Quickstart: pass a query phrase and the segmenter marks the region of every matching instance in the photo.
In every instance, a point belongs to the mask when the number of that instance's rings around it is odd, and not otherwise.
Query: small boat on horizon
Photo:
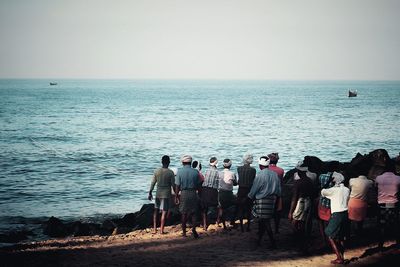
[[[57,82],[50,82],[50,84],[51,86],[56,85],[57,85]]]
[[[356,97],[357,95],[357,90],[349,90],[348,93],[348,97]]]

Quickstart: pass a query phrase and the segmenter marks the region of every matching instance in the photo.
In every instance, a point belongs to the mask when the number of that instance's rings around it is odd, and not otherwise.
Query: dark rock
[[[45,224],[44,228],[43,233],[51,237],[64,237],[68,235],[68,227],[59,219],[55,217],[51,217]]]
[[[102,223],[101,228],[103,230],[110,233],[110,235],[117,226],[117,224],[112,220],[108,220],[110,219],[106,220]]]
[[[29,238],[28,236],[32,236],[34,235],[32,231],[22,230],[20,231],[12,231],[8,233],[4,234],[0,234],[0,243],[17,243],[21,241],[25,240]]]
[[[91,230],[89,224],[86,224],[79,221],[72,223],[72,232],[74,236],[87,236],[91,235]]]
[[[133,213],[129,213],[125,215],[121,220],[119,225],[129,227],[134,227],[136,224],[136,214]]]
[[[140,210],[140,211],[135,214],[135,219],[137,228],[140,229],[144,229],[152,225],[154,208],[154,204],[144,204]]]

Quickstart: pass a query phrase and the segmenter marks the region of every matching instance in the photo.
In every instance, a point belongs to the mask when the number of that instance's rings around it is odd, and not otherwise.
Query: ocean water
[[[62,218],[80,218],[134,212],[147,202],[146,198],[153,170],[160,166],[160,160],[164,153],[171,156],[171,167],[179,167],[181,155],[189,153],[206,167],[208,159],[213,156],[232,159],[234,169],[239,166],[243,153],[252,152],[256,158],[271,152],[279,152],[280,160],[279,165],[287,171],[306,155],[313,155],[325,160],[350,161],[358,152],[365,154],[377,148],[385,148],[393,158],[400,152],[400,104],[400,81],[241,81],[81,80],[59,80],[57,86],[50,86],[48,80],[0,80],[0,220],[3,224],[20,218],[33,218],[55,216]],[[348,98],[348,88],[358,89],[358,97]]]

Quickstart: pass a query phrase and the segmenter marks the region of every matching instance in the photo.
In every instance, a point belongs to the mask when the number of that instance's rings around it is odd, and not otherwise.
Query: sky
[[[119,79],[219,79],[270,80],[400,80],[400,0],[251,0],[129,0],[85,0],[0,0],[0,78]]]

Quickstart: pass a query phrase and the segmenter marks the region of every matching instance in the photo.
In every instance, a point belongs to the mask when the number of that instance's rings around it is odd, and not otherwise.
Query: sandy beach
[[[182,238],[180,224],[166,227],[167,234],[152,234],[152,229],[137,230],[126,234],[111,236],[75,237],[20,244],[11,248],[4,248],[0,250],[1,266],[169,266],[299,266],[331,266],[330,261],[334,258],[334,254],[323,242],[319,235],[315,224],[311,246],[309,248],[309,255],[302,254],[292,241],[292,232],[289,223],[285,218],[282,222],[280,233],[276,235],[278,248],[274,250],[268,249],[269,241],[266,237],[261,247],[255,247],[256,223],[252,224],[252,231],[241,233],[239,229],[224,230],[216,225],[210,225],[207,232],[199,228],[200,239],[194,239],[191,235]],[[366,235],[352,238],[345,253],[345,258],[349,260],[349,266],[397,266],[400,256],[400,249],[390,241],[386,242],[384,251],[377,251],[376,234],[372,226],[365,229]]]

